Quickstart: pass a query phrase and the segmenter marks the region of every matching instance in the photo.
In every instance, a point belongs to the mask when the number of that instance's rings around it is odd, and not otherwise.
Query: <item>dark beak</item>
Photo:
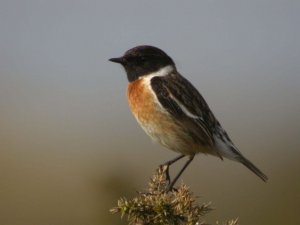
[[[118,57],[120,58],[113,58],[109,59],[109,61],[117,63],[123,64],[125,61],[123,57]]]

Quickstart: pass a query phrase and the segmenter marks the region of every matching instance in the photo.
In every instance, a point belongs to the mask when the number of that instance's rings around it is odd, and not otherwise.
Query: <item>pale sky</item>
[[[199,156],[182,180],[192,183],[198,192],[198,179],[210,184],[209,188],[202,188],[199,194],[216,203],[222,218],[247,216],[247,212],[237,203],[231,211],[224,210],[234,196],[233,188],[241,196],[248,195],[246,204],[255,204],[249,192],[255,186],[262,201],[260,210],[270,209],[269,215],[254,224],[281,224],[286,218],[280,217],[274,202],[269,202],[283,193],[291,193],[282,197],[282,204],[293,202],[293,197],[300,184],[293,184],[289,176],[299,176],[300,92],[300,2],[289,0],[264,0],[242,1],[238,0],[166,1],[129,1],[11,0],[0,0],[0,200],[0,211],[6,210],[2,224],[48,224],[62,224],[59,219],[55,222],[50,218],[69,218],[70,224],[76,225],[79,217],[87,224],[97,224],[97,213],[92,204],[99,204],[84,195],[90,190],[75,188],[71,193],[75,196],[81,193],[89,211],[84,207],[82,215],[70,209],[66,215],[51,205],[60,204],[68,208],[72,197],[55,201],[49,193],[58,178],[63,180],[71,174],[75,177],[62,187],[55,186],[58,192],[68,193],[69,189],[85,184],[85,177],[105,175],[127,167],[130,175],[134,170],[136,176],[145,177],[137,182],[141,188],[157,165],[175,156],[172,152],[152,143],[138,126],[128,109],[125,95],[127,82],[125,73],[121,67],[108,61],[112,57],[120,56],[128,49],[141,44],[154,45],[166,51],[174,60],[180,73],[190,80],[204,96],[213,111],[243,154],[270,176],[269,186],[261,184],[257,178],[240,165],[227,161],[223,163],[216,158]],[[217,196],[220,182],[248,184],[245,188],[236,190],[234,184],[223,187],[228,198]],[[299,200],[289,208],[290,224],[299,218],[293,217],[292,213],[300,210]],[[39,199],[44,199],[43,203],[48,212],[43,211]],[[248,217],[241,225],[253,224]],[[285,189],[284,183],[292,185],[292,190]],[[40,215],[39,219],[32,220],[36,212]],[[33,201],[33,192],[37,194]]]

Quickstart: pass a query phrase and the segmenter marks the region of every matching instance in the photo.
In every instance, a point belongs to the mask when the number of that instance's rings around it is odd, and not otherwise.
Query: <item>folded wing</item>
[[[160,77],[153,77],[151,80],[151,86],[157,97],[159,102],[170,114],[174,119],[177,122],[181,125],[183,129],[187,129],[187,131],[196,141],[205,146],[213,146],[214,144],[213,129],[217,126],[218,122],[213,115],[204,99],[192,84],[187,80],[179,74],[169,74],[171,75]]]

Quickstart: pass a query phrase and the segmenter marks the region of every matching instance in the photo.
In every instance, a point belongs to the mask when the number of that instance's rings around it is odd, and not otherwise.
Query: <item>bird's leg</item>
[[[165,171],[166,179],[168,181],[168,185],[170,185],[171,181],[169,171],[169,166],[171,165],[180,159],[186,156],[182,154],[183,155],[180,155],[173,159],[168,161],[161,165],[159,166],[162,167],[166,166],[167,167]]]
[[[184,165],[177,175],[173,180],[170,184],[169,182],[169,184],[166,191],[169,192],[171,190],[172,190],[173,187],[176,182],[182,174],[184,171],[192,161],[193,160],[195,155],[191,155],[189,158],[189,159]]]

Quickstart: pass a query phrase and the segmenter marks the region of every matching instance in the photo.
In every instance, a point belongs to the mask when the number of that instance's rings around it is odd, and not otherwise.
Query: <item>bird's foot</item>
[[[169,171],[169,165],[167,164],[163,164],[159,166],[159,169],[165,174],[165,178],[167,183],[167,186],[169,186],[171,182]]]
[[[166,189],[166,193],[171,192],[176,192],[179,190],[172,185],[168,185]]]

